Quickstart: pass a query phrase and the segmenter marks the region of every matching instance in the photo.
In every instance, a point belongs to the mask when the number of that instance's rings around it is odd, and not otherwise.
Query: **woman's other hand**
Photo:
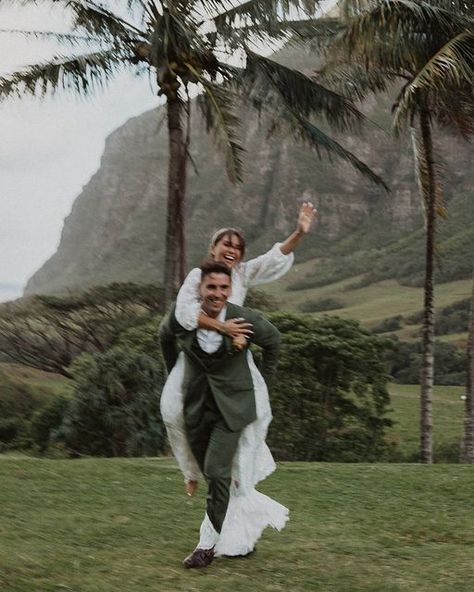
[[[304,202],[301,206],[299,211],[297,223],[297,230],[300,232],[305,234],[309,232],[317,211],[311,202]]]
[[[234,319],[229,319],[224,322],[221,332],[230,337],[235,338],[242,335],[242,336],[247,337],[253,334],[252,328],[252,324],[247,322],[244,318],[232,318]]]

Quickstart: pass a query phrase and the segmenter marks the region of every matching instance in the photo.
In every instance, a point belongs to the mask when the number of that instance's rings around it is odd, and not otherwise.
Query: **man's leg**
[[[185,558],[184,565],[189,568],[205,567],[211,563],[214,556],[214,547],[217,542],[227,510],[228,505],[232,463],[238,444],[241,431],[233,432],[228,429],[222,417],[213,416],[215,422],[212,426],[203,420],[197,429],[188,429],[188,435],[189,441],[194,454],[208,483],[208,489],[206,515],[201,527],[199,544],[191,555]],[[205,429],[211,427],[211,430]]]
[[[214,425],[211,432],[204,461],[203,473],[207,480],[208,484],[207,504],[206,508],[207,514],[216,532],[220,533],[226,514],[229,498],[229,493],[231,482],[231,474],[233,458],[237,449],[241,431],[231,431],[222,419]]]

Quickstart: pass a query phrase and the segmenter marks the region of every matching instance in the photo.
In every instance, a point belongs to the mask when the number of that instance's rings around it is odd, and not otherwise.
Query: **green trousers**
[[[216,531],[220,534],[228,506],[232,464],[240,436],[241,431],[231,431],[224,420],[217,407],[211,393],[207,391],[205,405],[201,416],[198,422],[186,423],[187,438],[194,456],[208,484],[208,489],[206,509],[209,518]]]

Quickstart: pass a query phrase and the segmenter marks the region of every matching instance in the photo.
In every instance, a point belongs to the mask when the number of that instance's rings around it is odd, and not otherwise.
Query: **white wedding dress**
[[[227,513],[215,550],[217,555],[244,555],[252,551],[264,528],[268,526],[281,530],[288,519],[288,509],[255,489],[255,485],[274,471],[276,466],[271,453],[265,442],[268,428],[272,418],[267,387],[253,360],[252,354],[247,351],[248,361],[254,385],[257,413],[257,420],[245,427],[240,438],[232,469],[232,482]],[[171,447],[186,481],[199,480],[202,476],[188,444],[184,428],[182,382],[184,374],[184,355],[180,353],[177,361],[169,375],[161,395],[161,415],[166,426]],[[248,288],[278,279],[290,269],[294,258],[293,254],[283,255],[278,242],[270,251],[254,259],[238,264],[232,271],[232,295],[228,301],[238,305],[243,305]],[[176,319],[187,330],[196,330],[199,315],[201,310],[198,290],[201,277],[201,269],[195,268],[187,276],[178,294],[176,305]],[[215,531],[206,515],[201,527],[201,539],[198,546],[207,547],[206,541],[212,541]]]

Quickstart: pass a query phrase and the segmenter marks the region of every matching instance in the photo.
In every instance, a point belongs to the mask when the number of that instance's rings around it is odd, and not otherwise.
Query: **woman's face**
[[[242,247],[238,236],[231,234],[226,234],[212,247],[211,254],[214,260],[222,262],[232,269],[240,262],[242,255]]]

